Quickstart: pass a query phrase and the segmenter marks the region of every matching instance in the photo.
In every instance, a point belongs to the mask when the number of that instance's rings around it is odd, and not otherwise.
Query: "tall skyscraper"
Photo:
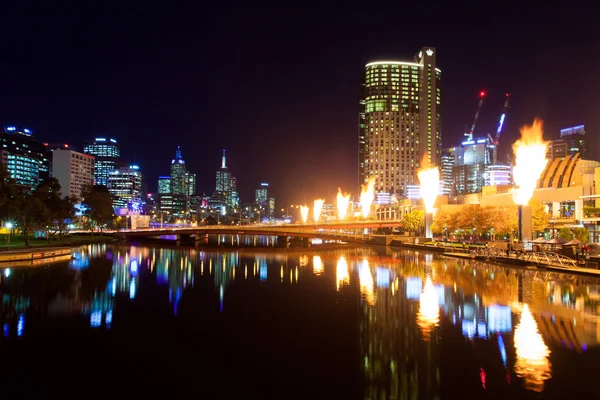
[[[176,151],[176,155],[171,164],[171,173],[170,177],[171,193],[179,195],[186,195],[186,169],[185,162],[182,158],[181,151],[180,147],[178,146]]]
[[[31,130],[27,129],[19,129],[13,126],[8,126],[0,130],[0,161],[6,165],[8,171],[18,186],[22,187],[26,191],[32,191],[41,181],[49,178],[50,164],[50,155],[45,144],[39,141],[33,137]]]
[[[58,180],[61,186],[63,196],[67,196],[74,197],[80,200],[82,199],[82,190],[86,187],[94,184],[94,156],[63,148],[52,149],[52,176]]]
[[[113,207],[116,208],[123,209],[132,207],[134,211],[141,206],[142,193],[141,189],[142,183],[142,173],[137,165],[130,165],[132,166],[119,168],[110,173],[108,179],[108,189],[113,199]]]
[[[441,123],[440,119],[441,103],[440,83],[441,71],[436,66],[436,49],[432,47],[424,47],[414,56],[413,61],[376,61],[367,64],[361,86],[361,93],[359,119],[359,183],[364,183],[371,177],[375,179],[375,192],[405,195],[407,185],[418,184],[417,173],[423,159],[430,165],[440,164],[441,142]]]
[[[84,143],[84,153],[92,155],[95,157],[95,171],[94,176],[95,184],[100,185],[108,186],[108,175],[119,167],[120,153],[120,148],[116,140],[98,137],[94,141]]]
[[[567,142],[568,150],[568,154],[572,155],[579,152],[582,159],[590,160],[594,160],[594,152],[592,151],[593,147],[590,142],[591,137],[589,126],[581,125],[563,129],[560,130],[560,139]]]
[[[185,176],[186,184],[186,195],[191,196],[196,194],[196,174],[194,173],[186,172]]]
[[[228,170],[226,164],[226,153],[224,148],[223,150],[221,168],[216,171],[216,180],[215,193],[212,198],[219,199],[225,207],[235,208],[239,207],[239,197],[237,189],[237,181]]]

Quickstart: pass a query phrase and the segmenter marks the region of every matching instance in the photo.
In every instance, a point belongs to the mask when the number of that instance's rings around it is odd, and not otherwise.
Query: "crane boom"
[[[494,145],[498,145],[503,126],[508,108],[509,104],[510,93],[507,93],[506,95],[502,113],[499,122],[494,140]]]
[[[467,136],[468,140],[473,140],[473,135],[476,124],[481,110],[483,105],[486,94],[485,91],[480,91],[479,96],[480,96],[480,100],[477,108],[471,128],[469,132],[464,135]]]

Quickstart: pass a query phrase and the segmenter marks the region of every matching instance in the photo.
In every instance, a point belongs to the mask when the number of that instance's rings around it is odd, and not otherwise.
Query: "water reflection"
[[[303,316],[317,320],[312,329],[345,338],[360,349],[359,367],[364,375],[364,398],[432,398],[442,395],[442,390],[458,390],[467,385],[473,398],[480,397],[477,391],[492,391],[504,398],[514,391],[525,390],[541,391],[573,378],[558,370],[553,371],[552,365],[577,366],[584,360],[600,362],[598,355],[589,354],[600,342],[600,285],[598,280],[544,272],[512,269],[466,260],[446,259],[428,254],[386,251],[379,253],[372,249],[350,249],[318,253],[282,253],[209,252],[179,248],[150,248],[96,245],[74,249],[72,261],[43,268],[0,268],[0,325],[3,329],[0,340],[23,340],[34,322],[50,318],[70,316],[83,319],[91,329],[112,332],[122,326],[128,313],[140,312],[138,305],[149,299],[163,303],[171,319],[195,318],[204,306],[220,318],[240,318],[240,309],[254,310],[257,304],[277,303],[291,297],[298,308],[286,308],[285,315],[292,319]],[[343,314],[354,323],[355,331],[346,324],[325,329],[326,323],[338,317]],[[323,355],[322,362],[332,369],[341,368],[343,362]],[[306,357],[317,357],[313,343],[306,343]],[[319,299],[316,309],[308,308],[313,296]],[[282,315],[270,315],[274,328]],[[198,296],[205,296],[209,301],[198,303]],[[253,313],[241,313],[248,319]],[[223,329],[207,325],[207,329]]]
[[[538,330],[537,325],[531,313],[527,304],[524,304],[521,315],[520,323],[516,326],[514,334],[514,341],[517,358],[515,364],[515,370],[516,374],[524,378],[526,387],[535,391],[542,391],[544,386],[544,381],[551,377],[551,365],[548,359],[550,352]]]

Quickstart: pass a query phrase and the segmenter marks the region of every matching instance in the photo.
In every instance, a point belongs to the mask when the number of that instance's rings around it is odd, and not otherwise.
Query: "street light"
[[[10,239],[11,231],[13,227],[14,226],[12,222],[7,222],[6,221],[5,226],[8,231],[7,242],[7,246],[11,245],[10,244]]]

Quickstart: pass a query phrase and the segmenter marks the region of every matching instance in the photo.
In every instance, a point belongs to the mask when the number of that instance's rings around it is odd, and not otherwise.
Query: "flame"
[[[420,183],[420,194],[424,201],[426,213],[430,213],[433,212],[433,208],[439,191],[439,171],[437,167],[428,167],[429,163],[425,157],[420,165],[424,166],[418,171],[418,176]]]
[[[364,259],[361,266],[359,270],[359,274],[360,290],[361,294],[368,305],[372,306],[375,304],[374,287],[374,283],[373,278],[370,267],[367,260]]]
[[[417,317],[417,322],[426,341],[429,339],[430,333],[434,327],[438,325],[439,321],[439,307],[437,297],[437,293],[434,287],[430,276],[428,275],[426,279],[426,282],[420,297],[419,310]]]
[[[313,273],[316,275],[322,275],[324,270],[323,264],[320,256],[316,255],[314,255],[313,258]]]
[[[374,191],[374,187],[375,179],[371,177],[366,184],[362,186],[361,192],[360,199],[362,214],[363,218],[368,218],[373,201],[375,196]]]
[[[315,199],[314,202],[313,212],[314,222],[318,222],[321,214],[322,207],[324,203],[325,200],[323,199]]]
[[[348,266],[347,262],[343,256],[341,256],[337,263],[336,274],[336,289],[339,291],[342,285],[349,285],[349,277]]]
[[[300,206],[300,211],[303,223],[306,223],[308,218],[309,208],[308,206]]]
[[[338,218],[338,219],[343,220],[345,219],[348,210],[349,202],[350,195],[348,194],[342,193],[341,188],[338,188],[337,200]]]
[[[519,188],[513,192],[514,202],[519,205],[526,205],[530,200],[537,185],[539,179],[547,164],[546,153],[549,142],[543,141],[543,123],[540,119],[535,119],[532,126],[523,126],[521,130],[521,139],[516,141],[513,146],[513,150],[516,156],[515,165],[513,169],[514,182]]]
[[[514,341],[517,358],[515,362],[515,370],[516,374],[525,380],[525,387],[530,390],[541,392],[544,386],[544,381],[551,377],[551,365],[548,359],[550,352],[538,330],[537,324],[530,311],[527,304],[523,304],[520,323],[516,326],[514,334]]]

